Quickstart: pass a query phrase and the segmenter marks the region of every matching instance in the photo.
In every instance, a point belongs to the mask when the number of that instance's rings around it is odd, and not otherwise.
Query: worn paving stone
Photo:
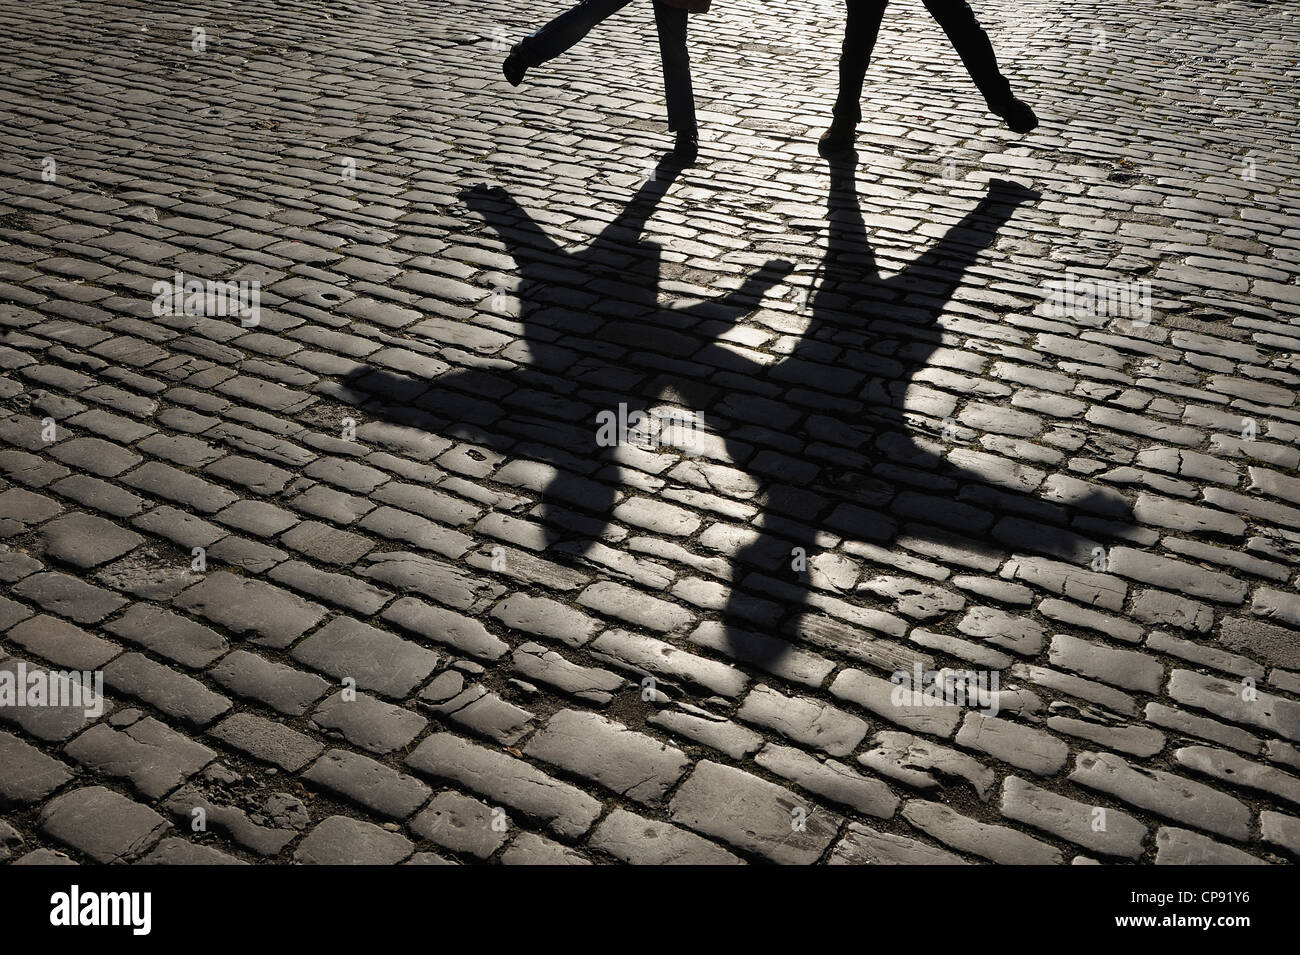
[[[774,730],[791,739],[834,756],[850,755],[868,732],[868,723],[837,708],[799,697],[788,697],[764,685],[753,687],[736,713],[740,720]]]
[[[389,832],[372,823],[336,815],[324,820],[306,836],[294,852],[295,862],[308,865],[392,865],[400,863],[412,854],[412,842],[399,833]]]
[[[659,821],[647,819],[623,809],[616,809],[605,818],[588,839],[588,844],[591,848],[608,853],[630,864],[639,865],[735,865],[744,864],[743,860],[719,846],[692,833]]]
[[[131,652],[118,657],[104,669],[104,681],[106,685],[124,695],[131,696],[143,701],[174,718],[195,726],[205,726],[229,709],[232,705],[228,699],[210,690],[197,680],[153,661],[139,653]]]
[[[462,740],[448,733],[436,733],[427,737],[406,759],[407,765],[431,778],[448,780],[542,821],[560,835],[575,838],[588,831],[601,811],[600,803],[577,788],[558,781],[524,761]]]
[[[74,776],[68,767],[10,733],[0,731],[0,754],[4,759],[6,770],[0,777],[0,793],[6,801],[17,803],[30,803],[39,801],[57,789]]]
[[[372,690],[396,698],[403,698],[432,671],[437,661],[436,654],[409,641],[346,617],[338,617],[297,645],[291,655],[297,662],[340,679],[353,679],[357,688]]]
[[[734,768],[705,760],[700,762],[672,798],[669,808],[671,818],[679,824],[775,862],[787,864],[810,864],[818,860],[834,839],[843,817],[807,803],[791,791]]]
[[[963,865],[968,863],[956,854],[932,846],[919,840],[890,833],[878,832],[858,823],[850,823],[845,837],[837,843],[829,860],[831,865]]]
[[[1009,776],[1004,780],[1000,809],[1003,817],[1023,823],[1098,853],[1134,859],[1141,855],[1148,829],[1133,817],[1116,809],[1082,803],[1038,787],[1015,776]]]
[[[1199,833],[1174,827],[1162,827],[1157,831],[1155,839],[1157,850],[1155,860],[1155,865],[1263,865],[1268,863],[1241,850],[1218,842]]]
[[[427,800],[431,792],[428,786],[411,776],[400,773],[366,756],[343,750],[334,749],[326,752],[301,775],[302,779],[334,792],[360,804],[372,812],[396,819],[403,819],[409,816]]]
[[[146,806],[98,785],[69,791],[50,801],[41,811],[40,828],[52,838],[84,853],[99,863],[113,863],[125,861],[147,852],[171,826],[163,817]]]
[[[995,863],[1014,865],[1060,865],[1063,861],[1059,851],[1047,844],[1010,828],[984,824],[968,818],[942,804],[913,798],[903,805],[902,814],[907,821],[917,828],[954,849],[984,857]]]
[[[482,859],[488,858],[506,842],[509,822],[504,812],[494,812],[492,808],[478,800],[447,790],[434,796],[427,806],[408,822],[410,829],[420,837],[450,851],[464,853]]]
[[[544,761],[603,785],[621,795],[641,803],[651,803],[658,800],[676,783],[689,765],[689,759],[680,751],[601,716],[572,710],[562,710],[552,716],[545,726],[534,735],[524,749],[525,755]]]
[[[1232,797],[1204,785],[1161,770],[1136,769],[1112,754],[1084,752],[1076,758],[1076,768],[1069,778],[1076,783],[1110,795],[1142,809],[1238,840],[1247,838],[1250,830],[1250,812],[1246,805]]]
[[[340,691],[321,701],[311,715],[312,723],[326,733],[336,733],[353,745],[374,753],[383,754],[404,748],[419,735],[429,723],[425,718],[409,710],[397,707],[363,693],[347,693]]]
[[[325,609],[316,604],[298,597],[280,588],[255,580],[220,571],[211,574],[176,598],[175,606],[201,615],[234,635],[247,635],[268,647],[285,648],[323,618]]]
[[[210,749],[177,733],[153,718],[144,718],[119,731],[103,723],[95,725],[67,744],[63,752],[88,770],[127,779],[144,796],[155,799],[169,792],[198,772],[216,756]]]
[[[277,722],[265,719],[249,713],[237,713],[218,724],[209,731],[213,737],[244,753],[277,766],[289,772],[297,772],[314,759],[325,748],[307,736]]]

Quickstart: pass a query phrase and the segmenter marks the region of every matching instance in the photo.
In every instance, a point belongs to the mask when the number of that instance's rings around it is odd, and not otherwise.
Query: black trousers
[[[687,42],[687,11],[653,1],[663,71],[669,130],[692,131],[697,128]],[[583,0],[519,42],[518,52],[528,66],[535,66],[561,55],[585,37],[591,29],[629,4],[633,0]]]
[[[1010,85],[1000,71],[991,42],[966,0],[923,0],[926,8],[943,29],[979,90],[990,104],[998,104],[1012,97]],[[846,0],[847,10],[845,31],[839,67],[839,93],[834,109],[835,117],[856,122],[861,118],[860,102],[865,75],[887,5],[888,0]]]

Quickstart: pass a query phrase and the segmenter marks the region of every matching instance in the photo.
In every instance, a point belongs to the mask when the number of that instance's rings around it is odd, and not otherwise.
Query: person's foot
[[[824,157],[843,154],[852,151],[854,144],[856,124],[837,118],[819,140],[818,151]]]
[[[696,130],[682,130],[677,133],[672,154],[675,160],[682,162],[691,162],[698,156],[698,134]]]
[[[1012,96],[1006,100],[991,106],[992,111],[1003,119],[1007,126],[1016,133],[1025,134],[1037,127],[1038,119],[1031,107],[1022,101]]]
[[[503,64],[502,69],[505,77],[512,86],[519,86],[525,76],[527,65],[520,55],[517,46],[511,49]]]

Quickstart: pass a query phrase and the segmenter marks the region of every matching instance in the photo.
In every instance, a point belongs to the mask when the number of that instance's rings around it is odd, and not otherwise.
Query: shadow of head
[[[863,573],[842,545],[900,549],[917,555],[947,547],[987,570],[995,552],[1034,553],[1085,573],[1095,562],[1100,537],[1123,534],[1128,515],[1121,496],[1067,483],[1043,498],[1047,468],[979,448],[954,419],[962,389],[928,374],[930,358],[952,335],[944,330],[944,314],[975,262],[1019,206],[1037,195],[1019,184],[999,181],[926,252],[886,279],[877,271],[851,162],[831,166],[827,248],[798,313],[773,312],[770,326],[759,310],[765,294],[788,275],[792,266],[775,260],[708,299],[667,308],[660,302],[661,246],[641,234],[677,174],[670,167],[642,184],[630,202],[584,246],[563,248],[503,189],[476,186],[462,194],[468,210],[502,242],[517,264],[518,346],[428,380],[373,366],[346,379],[342,395],[366,414],[536,462],[534,481],[547,557],[579,562],[615,522],[615,510],[637,496],[665,502],[665,514],[693,506],[700,529],[673,542],[727,562],[725,607],[715,611],[728,654],[771,669],[822,620],[867,646],[879,636],[897,641],[915,624],[937,618],[900,612],[888,588],[923,583],[903,573],[882,584]],[[689,421],[688,441],[659,441],[664,412]],[[742,336],[732,335],[740,319],[758,311]],[[655,534],[653,522],[634,531]]]

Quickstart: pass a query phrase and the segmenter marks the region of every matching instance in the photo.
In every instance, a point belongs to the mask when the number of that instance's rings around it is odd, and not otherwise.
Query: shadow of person
[[[486,446],[513,459],[541,463],[533,484],[540,492],[546,556],[580,561],[611,527],[620,490],[654,492],[666,483],[725,496],[728,490],[756,506],[749,536],[731,558],[727,594],[719,623],[729,654],[770,669],[779,667],[800,637],[805,617],[818,614],[835,589],[821,560],[827,535],[886,546],[897,538],[904,517],[908,534],[945,539],[956,530],[978,538],[998,515],[1024,513],[1042,521],[1049,553],[1054,526],[1065,539],[1071,512],[981,467],[1006,458],[961,452],[961,446],[912,436],[957,405],[950,393],[914,385],[943,339],[938,321],[974,263],[1021,204],[1037,195],[1019,184],[994,180],[985,196],[929,250],[891,278],[879,276],[856,189],[853,158],[832,161],[827,245],[807,306],[807,325],[792,351],[780,358],[735,347],[724,337],[792,267],[774,260],[719,297],[683,307],[661,306],[662,247],[641,236],[647,221],[678,175],[673,166],[662,167],[588,246],[575,252],[562,249],[506,191],[480,186],[463,192],[464,203],[506,243],[516,265],[525,357],[511,347],[512,368],[497,360],[419,381],[388,369],[368,368],[344,384],[376,417]],[[901,638],[886,622],[900,619],[877,609],[888,601],[849,590],[841,607],[860,604],[855,623]],[[655,441],[656,410],[665,403],[697,429],[683,448]],[[668,453],[668,465],[640,456]],[[951,440],[956,425],[949,419],[941,430]],[[726,490],[710,486],[717,475],[729,482]],[[672,464],[696,466],[687,478]]]

